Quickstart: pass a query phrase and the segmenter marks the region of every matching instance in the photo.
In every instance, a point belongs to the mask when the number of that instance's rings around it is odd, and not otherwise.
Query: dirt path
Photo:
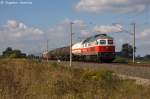
[[[140,85],[149,86],[150,84],[150,79],[146,79],[138,77],[128,76],[124,75],[120,75],[118,74],[119,77],[123,79],[131,79],[136,81],[136,84]]]

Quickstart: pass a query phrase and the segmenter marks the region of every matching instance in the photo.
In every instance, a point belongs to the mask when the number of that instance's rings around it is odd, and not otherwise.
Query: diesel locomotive
[[[114,39],[111,37],[105,34],[97,34],[99,35],[95,35],[86,39],[81,42],[77,43],[72,46],[72,53],[77,56],[81,56],[79,57],[77,58],[81,58],[81,60],[94,61],[110,62],[112,62],[115,58],[115,50]]]

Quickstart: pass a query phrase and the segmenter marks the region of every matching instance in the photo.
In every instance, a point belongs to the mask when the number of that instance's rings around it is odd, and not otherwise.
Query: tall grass
[[[131,80],[122,80],[118,77],[111,71],[107,70],[96,70],[88,68],[83,69],[79,68],[68,68],[54,62],[50,63],[43,62],[23,59],[1,59],[0,62],[0,99],[142,99],[140,98],[148,99],[150,96],[149,91],[150,93],[150,87],[145,87],[137,85]]]

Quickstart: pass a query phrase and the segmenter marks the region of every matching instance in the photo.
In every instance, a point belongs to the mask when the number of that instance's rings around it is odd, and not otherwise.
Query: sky
[[[132,23],[136,23],[136,49],[137,47],[136,55],[142,55],[150,54],[150,18],[149,20],[150,12],[150,0],[0,0],[0,52],[4,51],[7,47],[11,47],[15,49],[20,49],[24,52],[29,54],[34,53],[41,53],[46,49],[46,45],[47,39],[49,42],[49,50],[69,45],[70,31],[70,22],[73,22],[73,42],[75,43],[80,41],[90,36],[101,33],[105,33],[113,37],[114,37],[116,46],[116,51],[120,51],[122,43],[128,43],[132,44],[133,34],[132,36],[133,31],[133,27]]]

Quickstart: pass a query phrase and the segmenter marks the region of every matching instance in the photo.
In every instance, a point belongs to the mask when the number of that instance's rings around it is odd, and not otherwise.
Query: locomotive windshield
[[[108,40],[108,44],[113,44],[113,40]]]
[[[103,45],[107,44],[106,43],[106,40],[100,40],[100,44]]]

